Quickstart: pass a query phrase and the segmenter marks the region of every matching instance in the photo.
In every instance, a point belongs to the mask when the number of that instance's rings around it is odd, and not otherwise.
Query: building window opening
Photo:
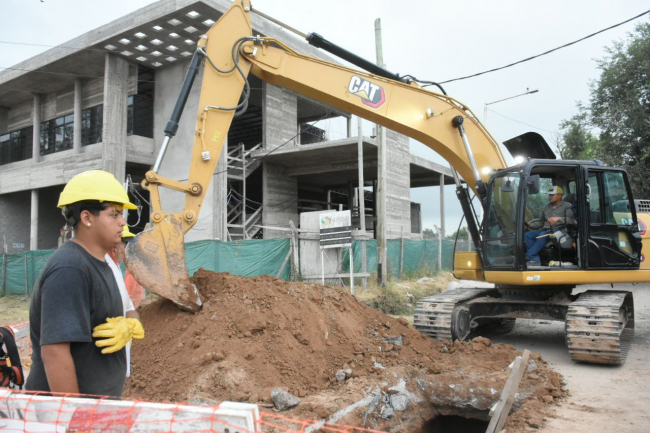
[[[103,105],[99,105],[82,110],[82,130],[81,145],[85,146],[102,142],[103,114]]]
[[[140,65],[138,68],[138,74],[137,93],[128,97],[127,108],[127,135],[136,135],[151,138],[153,138],[153,106],[155,86],[155,71]]]
[[[47,121],[41,123],[40,148],[40,155],[45,155],[74,148],[73,147],[74,114],[71,114]]]
[[[0,165],[2,165],[32,158],[33,127],[32,126],[5,134],[0,135]]]

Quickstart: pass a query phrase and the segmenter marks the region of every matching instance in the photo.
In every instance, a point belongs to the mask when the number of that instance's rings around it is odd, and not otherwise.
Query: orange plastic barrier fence
[[[183,404],[170,404],[139,401],[126,401],[90,396],[65,394],[28,392],[19,392],[5,388],[0,388],[0,430],[4,432],[51,432],[55,433],[76,432],[112,433],[151,432],[196,432],[241,433],[283,432],[292,433],[327,432],[352,433],[384,433],[376,430],[325,422],[321,420],[297,420],[266,412],[260,413],[257,405],[245,403],[225,402],[213,407],[196,406]]]
[[[327,422],[322,420],[298,420],[270,412],[260,412],[257,405],[245,403],[225,402],[213,407],[197,406],[186,404],[170,404],[140,401],[127,401],[95,396],[31,392],[0,388],[0,432],[78,432],[111,433],[150,432],[198,432],[243,433],[283,432],[292,433],[328,432],[345,433],[383,433],[375,430]],[[31,342],[29,336],[29,322],[12,325],[23,364],[27,371],[31,365]]]

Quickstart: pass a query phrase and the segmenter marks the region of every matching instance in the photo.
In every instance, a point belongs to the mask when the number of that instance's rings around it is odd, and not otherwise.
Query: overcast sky
[[[300,1],[252,0],[254,7],[303,32],[316,32],[336,43],[370,60],[375,60],[374,19],[381,18],[382,24],[384,60],[389,70],[439,82],[502,66],[544,52],[640,14],[649,8],[648,0],[604,1],[593,0],[585,1],[458,0],[452,1],[420,0],[402,1],[306,0]],[[646,16],[572,46],[512,68],[444,85],[448,94],[468,105],[482,121],[485,104],[536,89],[537,93],[491,105],[487,115],[487,127],[499,143],[529,131],[539,132],[551,144],[555,143],[559,123],[576,113],[576,102],[589,100],[589,83],[599,77],[596,60],[605,57],[605,47],[625,38],[635,25],[648,20]],[[4,17],[0,31],[0,41],[58,45],[153,2],[138,0],[0,0],[0,16]],[[412,189],[411,201],[422,203],[425,229],[439,223],[439,197],[437,188]],[[10,67],[48,48],[0,43],[0,67]],[[452,189],[445,193],[448,233],[455,230],[461,213]],[[439,162],[445,162],[422,144],[412,143],[411,153]]]

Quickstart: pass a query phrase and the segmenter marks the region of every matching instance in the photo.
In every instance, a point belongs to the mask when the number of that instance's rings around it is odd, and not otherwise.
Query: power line
[[[650,13],[650,9],[642,13],[624,21],[606,28],[574,41],[555,48],[534,56],[500,67],[474,74],[466,76],[439,82],[441,84],[467,79],[508,68],[534,59],[551,53],[558,50],[572,45],[617,27],[634,20],[646,14]]]
[[[504,115],[497,112],[491,109],[486,109],[489,111],[498,115],[514,122],[522,124],[530,127],[536,129],[554,134],[558,134],[558,132],[556,131],[552,131],[537,127],[517,120]]]

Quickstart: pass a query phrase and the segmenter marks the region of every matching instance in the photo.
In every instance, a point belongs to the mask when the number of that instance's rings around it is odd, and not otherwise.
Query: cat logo
[[[368,106],[376,109],[383,105],[386,100],[384,89],[376,84],[357,76],[353,76],[350,81],[348,88],[349,92],[361,98],[363,103]]]

